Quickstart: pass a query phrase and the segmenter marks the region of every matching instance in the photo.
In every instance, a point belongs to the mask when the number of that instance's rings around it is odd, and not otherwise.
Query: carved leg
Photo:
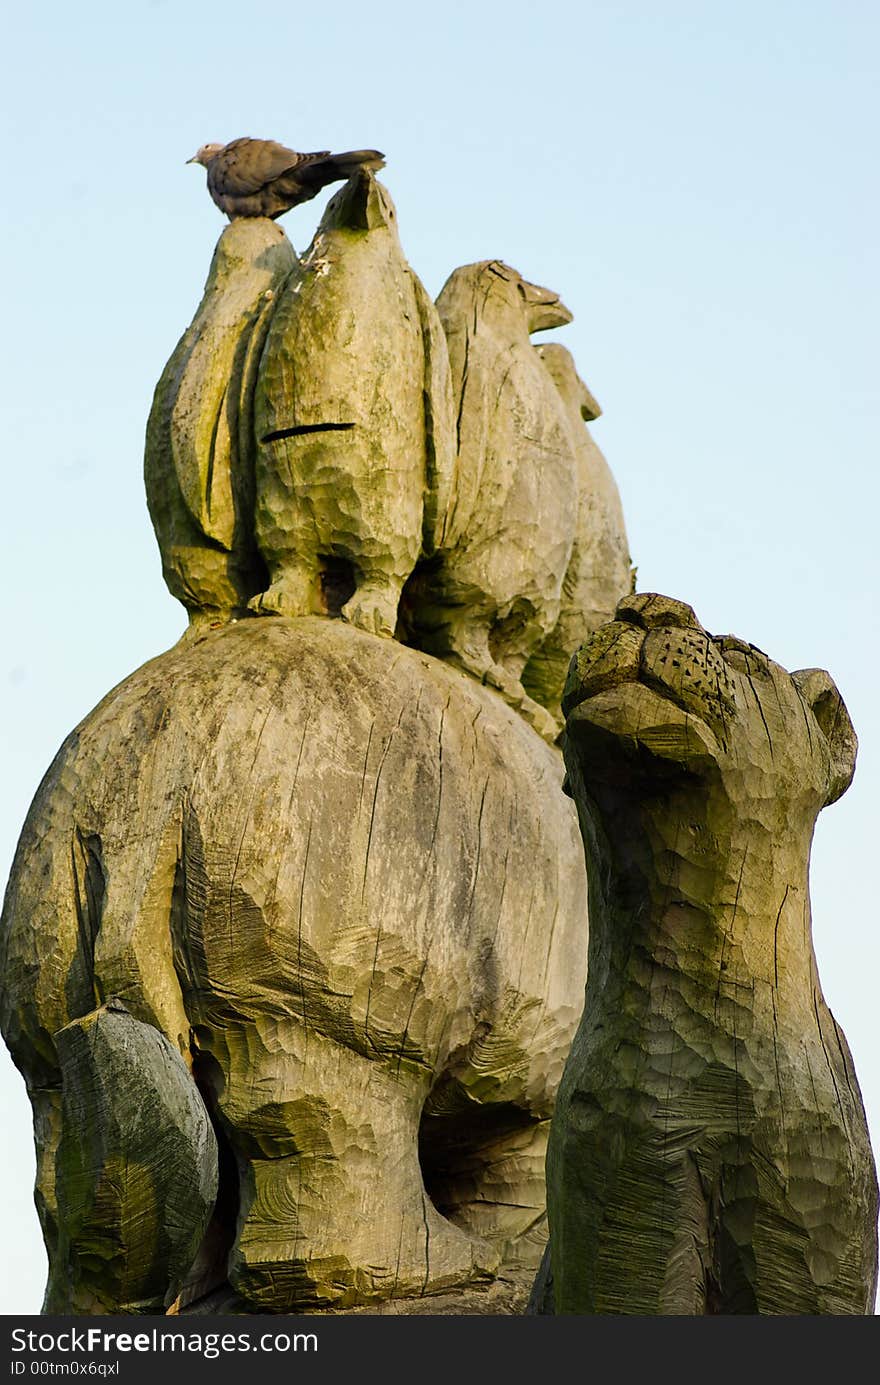
[[[278,614],[294,617],[320,613],[323,609],[320,596],[320,581],[317,563],[311,564],[300,559],[285,564],[267,590],[253,597],[247,605],[258,614]]]
[[[478,680],[501,690],[506,678],[503,668],[495,662],[489,647],[489,636],[490,622],[481,618],[478,612],[463,610],[460,615],[449,618],[444,633],[445,652],[450,661],[457,664]]]
[[[672,1151],[665,1136],[646,1137],[613,1120],[594,1128],[587,1142],[571,1141],[563,1174],[565,1194],[560,1198],[558,1152],[552,1148],[547,1177],[555,1187],[550,1202],[552,1230],[551,1249],[555,1314],[702,1315],[706,1310],[711,1277],[707,1202],[698,1170],[687,1150]],[[589,1122],[588,1111],[577,1114]]]
[[[788,1177],[783,1178],[771,1160],[754,1158],[746,1178],[740,1169],[725,1170],[724,1203],[721,1219],[728,1272],[722,1281],[726,1311],[771,1314],[840,1315],[873,1313],[876,1266],[876,1233],[872,1222],[867,1236],[861,1198],[867,1198],[868,1187],[859,1187],[860,1170],[849,1162],[850,1147],[843,1130],[804,1113],[798,1126],[787,1130]]]
[[[474,623],[474,613],[470,611],[448,624],[446,638],[449,661],[457,664],[478,680],[498,691],[504,700],[518,711],[541,736],[552,744],[558,737],[561,727],[554,717],[527,694],[516,676],[493,658],[489,644],[490,622]]]
[[[209,1119],[188,1069],[173,1046],[156,1029],[133,1018],[117,1001],[69,1024],[55,1035],[63,1079],[60,1134],[55,1159],[58,1224],[58,1241],[47,1297],[48,1312],[109,1312],[162,1313],[175,1297],[195,1256],[209,1220],[217,1189],[217,1149]]]
[[[163,575],[170,591],[187,608],[191,621],[196,622],[203,613],[207,623],[229,619],[234,612],[240,611],[248,597],[248,576],[239,570],[241,565],[237,555],[200,541],[200,535],[193,529],[193,543],[163,546]]]
[[[370,633],[392,639],[396,626],[402,583],[383,574],[365,574],[358,577],[358,585],[354,594],[342,608],[342,617],[353,625]]]
[[[56,1277],[60,1274],[63,1283],[66,1266],[57,1267],[59,1231],[56,1189],[56,1161],[61,1132],[61,1116],[62,1094],[60,1084],[57,1088],[31,1088],[29,1094],[33,1108],[34,1136],[36,1155],[36,1173],[34,1198],[49,1262],[49,1276],[43,1307],[44,1312],[53,1311],[53,1299],[59,1298],[55,1286]]]
[[[230,1140],[239,1156],[241,1179],[240,1233],[230,1260],[230,1281],[255,1310],[298,1311],[304,1308],[416,1296],[488,1277],[498,1264],[498,1252],[441,1217],[426,1194],[419,1165],[416,1132],[424,1091],[421,1079],[395,1073],[310,1031],[307,1037],[290,1029],[277,1035],[287,1052],[271,1055],[264,1071],[250,1071],[247,1088],[238,1086],[236,1070],[220,1103]],[[255,1108],[253,1102],[262,1093],[266,1104]]]
[[[549,1241],[545,1247],[538,1271],[533,1284],[525,1313],[530,1316],[539,1315],[555,1315],[555,1303],[552,1264],[551,1246]]]

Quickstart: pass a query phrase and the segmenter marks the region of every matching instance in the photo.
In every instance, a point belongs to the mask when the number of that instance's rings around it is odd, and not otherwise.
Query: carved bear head
[[[714,831],[730,838],[750,829],[788,836],[810,832],[820,809],[839,798],[849,785],[855,768],[857,739],[843,701],[829,673],[814,669],[789,673],[754,646],[736,638],[710,636],[687,604],[656,594],[638,594],[622,599],[613,620],[597,629],[572,658],[562,705],[566,716],[566,759],[571,787],[605,812],[644,811],[659,796],[677,799],[679,809],[698,794]]]

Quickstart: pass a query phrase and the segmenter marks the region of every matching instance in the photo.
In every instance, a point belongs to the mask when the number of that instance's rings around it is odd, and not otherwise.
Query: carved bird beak
[[[527,319],[529,332],[532,333],[566,325],[572,321],[573,315],[556,295],[550,295],[549,291],[538,289],[538,294],[547,294],[544,298],[532,297],[528,305]],[[527,289],[535,288],[528,284]]]
[[[529,334],[565,325],[572,321],[573,316],[569,309],[564,305],[554,291],[524,280],[519,285],[527,307],[527,323]]]
[[[580,380],[579,398],[578,402],[581,415],[584,420],[588,422],[596,419],[602,415],[601,407],[586,385]]]

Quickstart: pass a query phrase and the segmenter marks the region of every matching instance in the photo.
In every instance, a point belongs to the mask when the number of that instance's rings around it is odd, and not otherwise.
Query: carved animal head
[[[490,260],[459,267],[450,275],[437,301],[443,317],[443,304],[454,304],[462,300],[473,300],[482,318],[512,325],[515,334],[520,336],[565,325],[572,321],[572,315],[555,292],[526,281],[516,270],[499,260]]]
[[[613,621],[599,628],[573,657],[562,703],[566,717],[565,750],[571,788],[608,814],[628,809],[651,813],[651,800],[676,794],[680,805],[696,792],[708,809],[710,828],[730,837],[740,828],[791,837],[810,831],[819,811],[846,791],[853,775],[858,741],[840,694],[828,673],[814,669],[789,673],[755,647],[736,638],[710,636],[688,605],[656,594],[636,594],[619,602]]]
[[[577,409],[584,421],[589,422],[599,418],[602,412],[600,405],[577,372],[573,356],[566,347],[556,342],[536,344],[535,351],[548,370],[565,402]]]

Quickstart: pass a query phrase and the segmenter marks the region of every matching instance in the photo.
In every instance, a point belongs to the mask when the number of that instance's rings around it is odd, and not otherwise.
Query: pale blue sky
[[[183,163],[201,143],[254,134],[304,149],[383,148],[407,257],[434,295],[455,265],[495,256],[560,292],[576,319],[560,334],[606,412],[593,431],[619,481],[641,587],[687,599],[710,630],[747,637],[787,667],[826,666],[838,682],[862,741],[854,788],[819,821],[813,867],[814,930],[823,989],[852,1046],[876,1142],[880,1144],[880,1059],[875,1008],[880,966],[874,867],[880,798],[880,718],[877,711],[878,303],[878,68],[880,8],[871,0],[566,0],[553,4],[446,3],[435,7],[341,0],[329,6],[194,0],[48,2],[7,15],[2,180],[7,199],[2,383],[7,505],[3,565],[10,585],[0,679],[5,768],[0,806],[0,874],[5,879],[27,804],[63,737],[115,682],[177,639],[184,614],[164,589],[141,481],[143,434],[154,383],[197,302],[223,218],[206,196],[203,171]],[[0,1266],[0,1313],[38,1311],[46,1267],[30,1194],[33,1160],[24,1087],[4,1052],[0,1056],[5,1253]],[[326,197],[286,215],[283,225],[298,250],[308,243]]]

